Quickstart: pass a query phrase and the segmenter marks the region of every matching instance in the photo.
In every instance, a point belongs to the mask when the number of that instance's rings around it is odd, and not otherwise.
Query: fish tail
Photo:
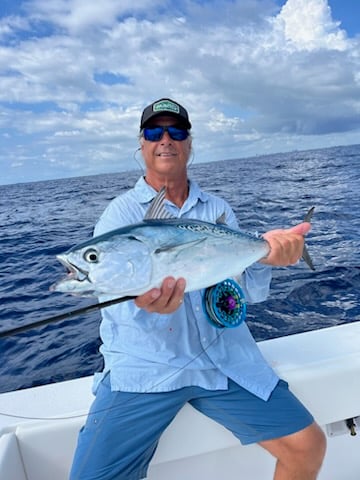
[[[310,224],[315,208],[315,206],[314,206],[312,207],[311,207],[305,216],[303,221],[305,222],[309,222]]]
[[[304,242],[304,246],[302,255],[302,259],[304,260],[311,270],[315,271],[316,270],[305,243]],[[314,205],[313,207],[311,207],[307,213],[304,218],[304,222],[309,222],[310,224],[315,209]]]
[[[304,260],[311,270],[315,271],[316,270],[315,268],[312,260],[307,249],[306,245],[304,244],[303,252],[302,255],[302,259]]]

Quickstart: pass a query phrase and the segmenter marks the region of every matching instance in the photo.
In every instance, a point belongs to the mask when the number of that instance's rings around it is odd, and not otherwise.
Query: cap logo
[[[153,111],[156,112],[168,111],[174,113],[179,114],[180,110],[179,106],[171,101],[167,100],[161,100],[163,101],[156,102],[153,106]]]

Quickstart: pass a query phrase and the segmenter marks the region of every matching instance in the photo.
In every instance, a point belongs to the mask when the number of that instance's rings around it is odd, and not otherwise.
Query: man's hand
[[[304,222],[288,229],[279,229],[266,232],[263,236],[264,239],[268,241],[271,249],[270,252],[266,258],[260,260],[261,263],[276,266],[287,266],[295,264],[302,256],[304,245],[304,236],[311,230],[311,224],[307,222]]]
[[[139,296],[135,299],[135,303],[138,307],[146,310],[147,312],[154,313],[154,312],[164,314],[172,313],[179,308],[183,301],[185,287],[186,283],[184,278],[180,278],[176,280],[172,277],[166,277],[163,282],[160,288],[154,288],[147,292]]]

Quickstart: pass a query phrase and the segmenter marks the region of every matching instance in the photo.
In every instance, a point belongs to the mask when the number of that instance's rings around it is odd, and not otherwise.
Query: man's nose
[[[168,131],[165,131],[163,134],[162,139],[161,137],[161,142],[162,144],[165,143],[167,144],[172,143],[172,140],[170,136]]]

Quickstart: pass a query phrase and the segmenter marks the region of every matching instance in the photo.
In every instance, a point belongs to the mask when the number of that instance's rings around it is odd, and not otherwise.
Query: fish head
[[[142,286],[145,292],[150,279],[151,271],[151,258],[146,244],[131,236],[123,236],[110,235],[96,238],[74,247],[64,254],[57,255],[57,259],[63,264],[68,271],[68,275],[51,287],[50,290],[84,296],[117,295],[123,296],[135,294]]]

